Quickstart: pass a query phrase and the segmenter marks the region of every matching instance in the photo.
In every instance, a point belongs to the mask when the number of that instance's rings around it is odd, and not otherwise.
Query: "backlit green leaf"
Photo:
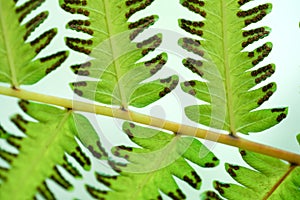
[[[98,181],[108,186],[112,190],[108,191],[101,191],[88,186],[87,187],[91,195],[98,199],[104,198],[107,199],[162,199],[159,190],[174,199],[185,199],[186,195],[180,189],[172,176],[181,179],[194,188],[199,189],[201,185],[201,179],[194,169],[190,166],[186,160],[188,160],[202,167],[213,167],[219,164],[219,160],[209,150],[196,139],[190,137],[186,137],[178,135],[173,135],[153,129],[139,126],[132,123],[124,123],[123,128],[124,132],[128,135],[131,140],[141,147],[139,148],[120,146],[113,148],[112,151],[115,155],[126,159],[130,163],[117,163],[113,161],[108,162],[115,171],[121,174],[118,176],[111,176],[101,173],[97,174]]]
[[[248,28],[249,25],[259,21],[271,12],[272,4],[268,3],[257,6],[246,11],[241,9],[241,6],[249,1],[229,1],[225,0],[213,1],[206,0],[202,1],[196,1],[180,0],[180,4],[203,17],[204,21],[192,21],[184,19],[179,19],[179,25],[186,31],[197,36],[201,37],[205,40],[197,40],[189,38],[183,38],[179,40],[179,45],[185,49],[203,58],[198,60],[189,58],[183,60],[183,65],[198,75],[206,80],[206,82],[195,80],[188,81],[181,84],[182,89],[186,92],[207,103],[202,105],[193,105],[185,108],[186,115],[192,120],[207,126],[225,130],[232,134],[236,134],[238,132],[246,134],[250,132],[260,132],[277,124],[285,118],[287,114],[287,108],[255,110],[259,107],[272,96],[276,89],[276,84],[272,82],[259,87],[255,90],[253,87],[264,81],[275,72],[275,64],[262,65],[261,62],[268,56],[272,49],[272,43],[268,42],[252,50],[244,49],[253,43],[269,35],[271,30],[267,27],[262,27]]]
[[[92,38],[87,40],[76,38],[66,38],[66,44],[72,49],[86,54],[92,57],[85,63],[72,66],[74,73],[81,76],[87,76],[98,80],[93,80],[76,82],[71,84],[72,88],[77,95],[109,105],[117,105],[124,109],[130,106],[139,107],[144,107],[156,101],[170,92],[176,87],[178,80],[178,76],[171,76],[166,79],[148,81],[146,80],[160,70],[165,64],[167,60],[167,54],[163,53],[148,61],[140,62],[139,60],[151,51],[155,50],[162,43],[162,34],[157,34],[141,42],[132,42],[139,34],[152,25],[158,20],[158,16],[153,15],[144,17],[135,22],[128,22],[128,18],[135,13],[148,7],[154,0],[129,1],[121,0],[88,0],[78,4],[75,2],[60,0],[61,7],[68,12],[81,14],[87,16],[88,20],[73,20],[68,23],[67,27],[71,29],[89,34]]]
[[[226,170],[231,177],[237,181],[237,182],[242,185],[222,183],[218,181],[213,182],[215,189],[224,197],[230,200],[250,200],[254,199],[261,200],[267,199],[274,200],[284,199],[289,200],[297,200],[300,195],[300,167],[298,166],[288,164],[278,159],[263,155],[247,151],[241,150],[240,152],[243,158],[253,169],[235,165],[225,164]],[[207,192],[201,197],[211,199],[219,199],[217,198],[208,198],[214,192]]]
[[[86,170],[90,170],[90,159],[84,154],[75,140],[75,136],[86,146],[95,157],[102,159],[106,159],[107,155],[100,143],[97,134],[87,120],[81,115],[75,113],[71,110],[64,110],[46,105],[21,101],[19,106],[31,117],[38,121],[36,122],[26,120],[20,115],[15,115],[12,119],[16,126],[27,135],[24,137],[17,137],[10,134],[1,129],[0,132],[0,137],[6,140],[9,144],[18,149],[18,154],[13,153],[1,147],[0,156],[10,165],[10,169],[4,168],[0,168],[0,177],[3,181],[0,185],[0,195],[1,199],[32,199],[37,191],[47,199],[52,199],[54,198],[45,181],[48,178],[50,178],[66,189],[70,190],[74,187],[63,178],[56,165],[61,165],[72,175],[76,177],[81,177],[81,173],[68,162],[65,153],[70,155]]]
[[[26,85],[35,83],[54,70],[64,62],[68,55],[69,54],[65,51],[58,52],[52,55],[49,55],[39,59],[35,59],[38,53],[46,47],[50,43],[57,33],[57,29],[53,28],[45,31],[39,36],[32,40],[28,41],[28,38],[35,29],[47,19],[49,13],[46,11],[41,12],[32,18],[28,22],[23,23],[25,18],[34,10],[40,6],[45,0],[30,0],[17,7],[15,5],[16,0],[15,1],[9,0],[1,0],[0,3],[0,76],[0,82],[10,83],[12,86],[18,88],[21,84]]]

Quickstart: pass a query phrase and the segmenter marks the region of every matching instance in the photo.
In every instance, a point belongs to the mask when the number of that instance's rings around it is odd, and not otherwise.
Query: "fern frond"
[[[154,50],[161,44],[162,38],[162,34],[157,34],[141,42],[132,42],[140,33],[157,21],[158,16],[153,15],[145,17],[135,22],[128,22],[128,18],[138,11],[144,9],[150,5],[154,0],[129,1],[121,0],[115,0],[111,1],[105,0],[93,0],[81,1],[81,3],[60,0],[61,7],[68,12],[81,14],[90,18],[87,20],[73,20],[68,23],[67,27],[77,31],[89,34],[92,38],[87,40],[76,38],[66,38],[66,44],[72,49],[89,55],[92,59],[85,63],[71,66],[75,74],[98,79],[95,81],[83,81],[72,83],[71,86],[77,95],[106,104],[119,106],[126,110],[128,106],[143,107],[148,105],[156,101],[170,92],[176,87],[178,80],[178,76],[171,76],[165,79],[156,80],[148,82],[143,82],[152,76],[164,66],[167,60],[167,54],[163,53],[148,61],[144,62],[139,62],[145,55]]]
[[[119,146],[112,149],[113,154],[119,157],[126,159],[129,163],[118,163],[110,160],[109,163],[114,170],[121,174],[118,176],[109,176],[101,173],[97,174],[97,180],[112,189],[108,191],[102,191],[87,185],[88,192],[94,197],[100,199],[162,199],[159,190],[173,199],[185,199],[186,196],[177,184],[172,176],[175,176],[188,184],[195,189],[199,189],[201,185],[201,179],[194,169],[190,166],[186,160],[188,160],[202,167],[213,167],[219,164],[219,160],[209,150],[196,139],[179,135],[170,134],[153,129],[143,127],[127,122],[123,126],[123,130],[133,142],[140,146],[140,148],[136,148],[123,146]]]
[[[38,122],[29,121],[25,120],[21,115],[16,115],[11,119],[17,127],[26,134],[26,137],[17,137],[10,134],[1,129],[0,134],[1,138],[5,140],[9,144],[18,149],[19,153],[15,154],[1,148],[0,155],[10,166],[10,169],[0,168],[0,174],[2,181],[0,185],[0,195],[1,199],[31,199],[38,192],[47,199],[54,199],[53,195],[45,182],[48,177],[64,188],[69,190],[73,188],[71,184],[63,178],[56,165],[61,165],[68,172],[75,177],[81,177],[80,172],[70,164],[66,157],[65,152],[73,157],[85,170],[89,170],[91,164],[89,158],[83,152],[75,140],[75,136],[80,140],[85,147],[87,147],[94,156],[100,159],[107,159],[107,154],[101,145],[96,133],[85,117],[75,113],[71,110],[62,110],[58,108],[42,104],[32,103],[22,100],[19,104],[23,111]]]
[[[300,167],[292,164],[285,163],[278,159],[255,153],[242,150],[240,152],[243,158],[253,169],[248,169],[250,168],[235,165],[225,164],[226,170],[231,177],[242,185],[222,183],[218,181],[213,182],[215,189],[224,197],[231,200],[246,199],[244,200],[257,199],[273,199],[271,200],[284,199],[295,200],[299,198],[300,194]],[[210,191],[202,195],[203,198],[213,199],[215,198],[207,198],[214,193]]]
[[[185,108],[186,115],[192,120],[207,126],[225,130],[234,135],[238,132],[246,134],[250,132],[260,132],[277,124],[287,116],[287,108],[282,108],[255,110],[259,107],[272,96],[276,89],[276,82],[269,83],[257,89],[252,89],[265,80],[275,72],[275,64],[268,64],[263,67],[260,63],[268,56],[272,49],[272,44],[268,42],[257,48],[251,51],[246,50],[245,47],[269,35],[271,29],[267,27],[260,27],[249,29],[248,25],[258,22],[266,16],[271,11],[272,7],[270,3],[259,5],[246,11],[240,8],[246,1],[227,1],[223,0],[217,1],[205,1],[180,0],[183,6],[205,18],[203,21],[192,21],[184,19],[180,19],[179,24],[183,29],[192,34],[203,37],[205,40],[197,40],[189,38],[183,38],[179,40],[179,45],[186,49],[203,58],[198,60],[189,58],[183,60],[183,65],[207,81],[206,83],[198,80],[192,80],[181,84],[182,89],[186,92],[208,103],[204,105],[194,105]]]
[[[27,85],[35,83],[62,64],[66,59],[69,53],[65,51],[58,52],[52,55],[48,55],[42,58],[34,60],[38,53],[44,49],[53,39],[57,33],[57,29],[53,28],[46,31],[36,38],[28,42],[28,38],[35,29],[47,19],[48,15],[48,11],[41,12],[27,22],[23,24],[24,20],[30,13],[41,5],[46,0],[41,0],[33,1],[35,0],[26,1],[23,5],[16,7],[15,4],[17,1],[8,0],[10,1],[0,1],[0,67],[0,82],[10,83],[12,87],[17,88],[22,84]]]

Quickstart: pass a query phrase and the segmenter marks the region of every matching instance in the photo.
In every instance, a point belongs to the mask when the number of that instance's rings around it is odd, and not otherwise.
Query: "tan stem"
[[[217,142],[247,150],[263,154],[281,159],[300,166],[300,155],[290,152],[269,146],[261,144],[244,139],[240,137],[233,137],[229,135],[219,133],[189,126],[150,116],[135,112],[129,111],[125,111],[120,109],[77,101],[41,94],[24,90],[15,90],[11,88],[0,86],[0,94],[15,97],[22,99],[29,100],[60,106],[66,108],[70,108],[77,111],[89,112],[112,117],[131,121],[136,122],[142,124],[149,125],[171,131],[178,134],[192,136]]]

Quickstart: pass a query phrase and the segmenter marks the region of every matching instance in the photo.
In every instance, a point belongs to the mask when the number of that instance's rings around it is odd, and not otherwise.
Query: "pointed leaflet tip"
[[[183,137],[179,135],[171,134],[155,129],[153,129],[127,122],[123,124],[123,131],[132,136],[129,139],[141,147],[135,148],[131,147],[119,146],[112,149],[113,154],[127,159],[128,163],[124,164],[109,161],[109,164],[120,174],[116,180],[104,174],[97,176],[98,181],[110,187],[111,190],[101,194],[101,198],[114,199],[132,199],[132,197],[139,200],[155,198],[159,196],[158,190],[175,199],[184,199],[186,196],[176,183],[172,176],[176,176],[184,181],[194,188],[199,189],[202,183],[200,176],[185,160],[188,160],[202,167],[212,167],[218,165],[219,161],[209,150],[196,139],[189,137]],[[141,187],[140,182],[147,178],[148,181]],[[138,194],[131,188],[141,188]],[[153,178],[148,179],[149,175]]]
[[[237,181],[241,185],[233,184],[224,184],[217,181],[215,183],[215,187],[218,191],[224,198],[236,200],[243,199],[280,199],[285,196],[288,199],[295,199],[293,198],[300,195],[299,187],[300,188],[299,176],[300,172],[300,168],[292,165],[287,164],[278,159],[260,154],[248,151],[240,150],[242,157],[252,168],[232,165],[226,163],[225,166],[226,170],[233,179]],[[256,181],[259,180],[259,183]]]
[[[1,186],[1,197],[4,199],[31,199],[36,193],[37,187],[39,192],[43,192],[47,198],[52,199],[51,195],[44,180],[50,177],[66,188],[70,189],[73,187],[65,181],[56,173],[52,171],[57,164],[60,164],[74,176],[80,177],[80,173],[66,163],[66,153],[72,156],[84,169],[89,170],[91,165],[90,159],[85,155],[76,142],[75,136],[81,141],[83,145],[87,147],[94,156],[101,159],[106,159],[107,155],[100,143],[98,136],[89,123],[89,121],[79,114],[74,114],[72,110],[65,109],[63,110],[53,106],[25,101],[21,100],[19,104],[28,115],[36,120],[35,122],[25,120],[21,115],[15,115],[12,119],[17,126],[29,136],[21,139],[15,138],[8,138],[7,141],[17,147],[20,146],[17,160],[16,155],[8,154],[0,150],[0,156],[5,158],[11,164],[11,168],[4,174],[8,181]],[[32,174],[32,165],[26,165],[26,163],[34,163],[36,170]],[[14,177],[19,177],[23,180],[27,180],[28,184],[24,184]],[[18,190],[17,194],[10,192]],[[74,122],[75,118],[78,126]],[[0,175],[3,175],[1,170]],[[47,134],[40,134],[44,132]],[[3,134],[1,132],[1,138]]]
[[[20,85],[30,85],[36,83],[47,75],[51,71],[60,66],[68,55],[65,51],[64,59],[60,58],[54,59],[55,62],[41,62],[41,59],[35,59],[38,53],[39,53],[51,43],[57,32],[57,29],[53,28],[44,32],[31,41],[26,42],[33,31],[46,20],[48,13],[46,12],[42,12],[33,16],[34,17],[25,24],[21,24],[26,17],[34,10],[40,6],[45,0],[30,0],[20,6],[16,7],[14,1],[5,1],[1,2],[0,12],[1,18],[5,19],[6,23],[4,23],[1,29],[4,29],[0,33],[0,38],[4,38],[4,40],[0,41],[0,47],[5,53],[0,55],[1,62],[0,77],[0,82],[10,83],[12,87],[19,88]],[[20,59],[20,55],[22,55],[22,59]]]
[[[144,107],[158,100],[168,94],[172,92],[171,91],[175,89],[178,83],[179,79],[177,75],[176,75],[163,79],[155,80],[153,81],[144,83],[137,86],[135,86],[134,90],[130,97],[129,104],[129,105],[140,108]]]
[[[88,1],[60,1],[61,7],[68,12],[82,14],[88,14],[89,19],[85,20],[72,20],[68,23],[67,28],[86,33],[94,36],[88,40],[77,38],[73,38],[69,37],[65,38],[66,45],[70,48],[76,51],[87,54],[94,59],[81,65],[74,65],[71,67],[75,74],[82,76],[86,76],[97,79],[97,81],[87,81],[84,83],[73,83],[71,86],[75,93],[84,98],[110,105],[128,107],[126,106],[144,107],[156,101],[175,87],[177,83],[175,82],[171,85],[167,85],[157,84],[157,81],[149,82],[144,81],[159,71],[166,63],[167,56],[163,54],[156,60],[147,61],[143,63],[137,61],[150,52],[155,50],[162,43],[162,34],[157,34],[141,42],[131,42],[138,34],[152,25],[157,21],[158,15],[144,16],[136,22],[129,22],[128,18],[136,12],[145,8],[151,4],[155,0],[146,0],[132,1],[128,1],[104,1],[98,4],[94,4]],[[112,13],[116,13],[120,18],[113,17]]]
[[[73,116],[72,125],[73,128],[76,133],[76,135],[86,148],[91,152],[93,156],[97,158],[97,159],[106,160],[108,155],[104,148],[103,147],[99,139],[99,137],[97,133],[87,118],[82,115],[74,113],[71,115]]]
[[[48,12],[42,12],[36,15],[26,23],[21,25],[23,21],[30,13],[41,5],[45,0],[37,0],[39,1],[30,0],[20,6],[16,7],[14,1],[2,1],[0,9],[1,18],[5,19],[5,22],[0,29],[0,38],[4,38],[0,45],[0,49],[3,49],[4,55],[1,57],[2,65],[0,72],[0,82],[10,83],[14,87],[19,88],[20,85],[30,85],[37,82],[47,75],[47,73],[61,65],[64,60],[57,61],[49,66],[48,63],[43,63],[38,59],[34,60],[38,53],[49,45],[56,34],[57,30],[53,28],[43,33],[32,41],[27,42],[28,38],[35,29],[44,22],[48,16]],[[19,55],[23,55],[23,59],[19,59]],[[1,9],[12,9],[10,10],[3,10]]]
[[[187,32],[195,34],[199,31],[198,36],[202,36],[204,40],[198,41],[191,38],[183,38],[178,41],[178,44],[188,51],[205,58],[205,60],[196,60],[188,58],[183,60],[183,65],[207,81],[184,82],[181,86],[184,91],[200,100],[209,103],[205,105],[196,105],[185,108],[185,112],[188,118],[198,123],[218,129],[220,129],[230,132],[239,132],[245,134],[252,132],[260,132],[277,124],[286,117],[286,111],[282,112],[271,112],[270,109],[252,111],[260,106],[272,96],[276,89],[276,85],[273,83],[266,85],[260,89],[252,90],[257,85],[273,75],[275,71],[275,65],[271,64],[265,66],[258,69],[252,70],[269,55],[272,49],[272,43],[268,42],[250,52],[243,52],[241,50],[270,34],[271,29],[265,26],[243,31],[243,27],[259,21],[272,11],[272,4],[262,4],[247,10],[244,10],[240,7],[250,1],[246,0],[224,2],[226,1],[217,1],[215,2],[207,1],[202,5],[198,5],[199,1],[193,1],[181,0],[180,3],[185,7],[192,11],[201,14],[202,9],[206,13],[205,20],[196,22],[183,19],[179,21],[179,25]],[[216,9],[222,11],[216,13]],[[210,15],[210,13],[215,13],[215,15]]]

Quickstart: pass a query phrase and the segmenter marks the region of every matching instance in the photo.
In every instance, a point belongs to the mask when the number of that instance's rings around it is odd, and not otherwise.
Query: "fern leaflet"
[[[98,199],[162,199],[159,190],[166,194],[173,199],[185,199],[186,195],[179,188],[172,175],[184,181],[194,188],[199,189],[201,185],[201,178],[191,166],[187,163],[186,159],[202,167],[213,167],[219,164],[219,160],[209,150],[196,139],[167,133],[153,129],[139,126],[132,123],[125,122],[123,126],[123,130],[133,142],[140,146],[140,148],[127,147],[123,146],[119,146],[112,149],[113,154],[119,157],[126,159],[129,163],[117,163],[113,161],[108,161],[113,169],[121,175],[112,177],[102,173],[97,174],[98,181],[109,187],[111,191],[102,191],[89,186],[87,188],[91,195]]]
[[[10,164],[10,168],[0,168],[0,175],[2,182],[0,185],[0,195],[1,199],[31,199],[38,192],[47,199],[54,199],[53,195],[49,189],[45,181],[48,178],[50,178],[66,189],[72,189],[72,185],[63,178],[58,170],[57,165],[61,165],[72,175],[76,177],[81,177],[80,173],[68,163],[65,153],[71,155],[86,170],[90,170],[90,160],[82,151],[75,140],[75,136],[86,146],[95,157],[102,159],[106,159],[107,155],[101,145],[96,133],[87,120],[81,115],[73,113],[71,110],[62,110],[58,108],[46,105],[21,101],[20,106],[26,113],[39,122],[26,121],[21,115],[15,115],[12,120],[20,130],[26,134],[26,137],[17,137],[10,134],[1,129],[1,138],[4,139],[11,145],[19,150],[18,155],[1,148],[0,157]],[[88,130],[88,135],[85,134]]]
[[[203,1],[181,0],[183,6],[205,18],[205,21],[193,21],[182,19],[179,20],[179,24],[183,29],[192,34],[203,37],[205,40],[197,40],[189,38],[183,38],[179,40],[179,45],[204,59],[196,60],[192,58],[188,58],[183,60],[184,65],[198,75],[208,81],[192,80],[181,84],[183,90],[199,99],[209,103],[202,105],[194,105],[185,108],[186,115],[192,120],[207,126],[225,130],[234,135],[238,133],[260,132],[277,124],[285,118],[287,114],[287,108],[282,108],[255,110],[259,107],[272,96],[276,89],[276,82],[269,83],[257,89],[253,89],[253,87],[264,81],[275,72],[275,64],[269,64],[260,67],[260,63],[268,56],[272,49],[272,44],[268,42],[257,48],[252,51],[242,51],[247,46],[267,36],[270,32],[270,28],[266,27],[244,30],[249,25],[257,22],[264,18],[272,10],[272,5],[269,3],[257,6],[246,11],[240,9],[241,6],[248,1],[229,1],[225,0],[215,1]]]
[[[250,168],[235,165],[225,164],[226,170],[232,178],[242,185],[222,183],[218,181],[213,182],[215,189],[224,197],[231,200],[246,199],[244,200],[257,199],[268,199],[272,200],[283,199],[295,200],[299,198],[300,194],[300,167],[292,164],[287,164],[278,159],[255,153],[242,150],[240,152],[243,158],[253,169],[248,169]],[[213,196],[214,192],[208,192],[202,195],[204,197]]]
[[[93,38],[86,40],[67,37],[66,44],[72,49],[89,55],[92,59],[85,63],[71,66],[76,75],[85,76],[98,79],[95,81],[83,81],[72,83],[71,86],[77,95],[106,104],[118,106],[126,110],[128,106],[141,107],[147,106],[170,92],[176,87],[178,80],[178,76],[171,76],[165,79],[156,80],[148,82],[143,82],[152,76],[164,66],[167,60],[167,54],[163,53],[148,61],[144,62],[137,62],[144,56],[158,47],[162,40],[161,34],[157,34],[141,42],[132,42],[140,33],[157,21],[158,17],[154,15],[145,17],[135,22],[127,22],[128,18],[138,11],[147,8],[154,0],[133,1],[117,0],[112,1],[104,0],[88,0],[78,4],[75,2],[60,0],[61,7],[68,12],[81,14],[89,17],[89,20],[73,20],[68,23],[68,28],[89,34]]]
[[[14,1],[11,0],[7,1],[0,1],[0,63],[1,67],[0,72],[0,82],[10,83],[12,87],[17,88],[21,85],[27,85],[35,83],[62,64],[66,59],[69,53],[65,51],[61,51],[54,54],[43,57],[39,59],[35,59],[38,53],[44,49],[53,39],[57,33],[57,29],[53,28],[46,31],[35,39],[28,41],[28,38],[35,29],[46,20],[48,16],[48,12],[46,11],[40,13],[25,23],[21,25],[26,17],[34,10],[40,6],[45,0],[39,0],[35,1],[31,0],[26,2],[22,5],[16,7],[15,4],[17,0]]]

